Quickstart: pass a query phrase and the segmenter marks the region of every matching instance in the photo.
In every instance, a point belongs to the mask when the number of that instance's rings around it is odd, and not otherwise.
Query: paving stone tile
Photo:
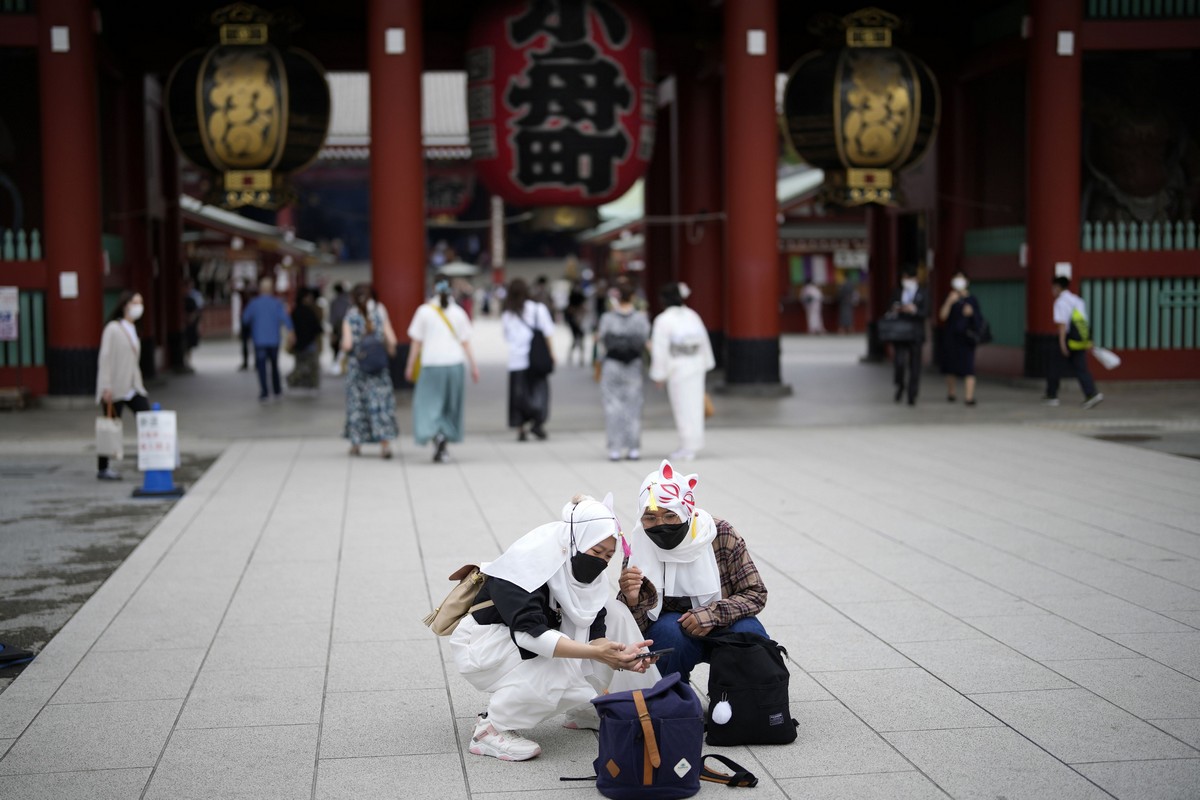
[[[880,602],[839,604],[839,609],[856,622],[886,642],[935,641],[982,638],[983,634],[923,600],[905,600]]]
[[[1136,800],[1195,800],[1200,782],[1200,759],[1125,762],[1078,765],[1076,769],[1117,798]]]
[[[252,561],[230,605],[225,618],[224,625],[242,625],[284,623],[328,623],[332,618],[336,562],[260,562]]]
[[[156,700],[46,706],[0,762],[0,774],[21,774],[63,771],[153,767],[174,723],[182,700]]]
[[[1200,610],[1194,610],[1190,611],[1165,611],[1164,615],[1181,622],[1189,626],[1194,629],[1200,629]]]
[[[1073,684],[1045,667],[1029,659],[1000,642],[989,639],[975,639],[951,642],[897,643],[896,648],[913,661],[964,694],[1044,689],[1071,688]]]
[[[178,730],[172,734],[146,793],[145,800],[210,800],[217,797],[245,797],[260,800],[288,800],[311,796],[318,734],[316,724],[268,727]]]
[[[1102,634],[1175,632],[1188,630],[1187,626],[1162,614],[1142,608],[1119,598],[1098,592],[1092,595],[1063,597],[1049,596],[1038,598],[1037,605],[1094,632]]]
[[[459,748],[453,717],[445,688],[423,690],[368,692],[332,692],[326,696],[322,730],[320,758],[324,759],[337,758],[412,755],[434,753],[457,753]]]
[[[1014,731],[1007,728],[976,728],[940,731],[911,731],[886,733],[884,737],[953,798],[1006,798],[1010,800],[1050,798],[1057,800],[1111,800],[1109,795]]]
[[[1200,718],[1195,719],[1154,719],[1148,720],[1151,724],[1195,748],[1200,751]]]
[[[205,663],[205,668],[218,670],[286,668],[326,665],[328,651],[329,623],[319,623],[243,625],[232,625],[227,622],[219,630]]]
[[[797,741],[785,747],[763,747],[754,749],[755,757],[772,777],[776,779],[825,775],[837,775],[908,770],[911,766],[890,746],[839,702],[791,703],[793,717],[800,723]]]
[[[910,730],[997,726],[1003,724],[923,669],[904,669],[832,672],[820,674],[820,681],[834,696],[845,704],[876,731]]]
[[[422,622],[422,617],[433,607],[425,608],[430,602],[423,592],[415,589],[417,583],[412,580],[415,573],[375,573],[367,579],[351,580],[343,573],[334,610],[333,637],[335,642],[428,639],[432,634]],[[419,601],[411,599],[415,595]]]
[[[975,695],[971,698],[1007,724],[1067,763],[1164,758],[1182,758],[1200,754],[1138,718],[1084,689],[1070,689]]]
[[[1194,678],[1200,679],[1200,631],[1183,633],[1149,634],[1116,634],[1112,638],[1135,651],[1174,668]]]
[[[773,637],[788,649],[789,657],[809,673],[838,670],[879,669],[913,666],[911,662],[890,646],[852,622],[847,621],[837,624],[783,627],[770,630]]]
[[[910,593],[890,582],[876,576],[864,569],[853,570],[833,570],[805,573],[795,578],[799,584],[825,602],[833,604],[893,600],[907,600],[913,598]]]
[[[0,757],[1,759],[11,746],[16,740],[15,738],[13,739],[0,739]]]
[[[184,698],[196,677],[205,654],[203,649],[146,651],[93,652],[86,656],[50,701],[55,704]]]
[[[320,723],[325,671],[322,667],[222,670],[203,669],[185,703],[177,728],[197,728],[247,727]]]
[[[1020,615],[1008,617],[966,618],[967,622],[1036,661],[1076,659],[1137,657],[1137,653],[1064,619],[1050,615]]]
[[[139,797],[152,772],[149,768],[134,769],[117,769],[6,776],[0,777],[0,797],[28,800],[128,800]]]
[[[37,663],[36,659],[0,696],[0,737],[16,739],[37,716],[61,685],[59,679],[39,680],[32,671]]]
[[[791,800],[898,800],[945,800],[948,796],[929,779],[916,771],[857,775],[847,775],[786,779],[778,782]]]
[[[593,763],[597,753],[597,740],[595,732],[563,729],[562,716],[551,718],[523,734],[541,746],[543,755],[519,765],[530,769],[512,770],[513,764],[489,757],[471,755],[464,746],[462,756],[470,787],[487,787],[488,791],[503,792],[527,791],[530,797],[547,796],[563,787],[561,776],[585,777],[595,774]],[[474,719],[470,717],[456,720],[459,734],[463,741],[471,734]]]
[[[320,800],[388,800],[411,797],[432,800],[466,800],[469,796],[458,754],[436,754],[421,756],[399,756],[339,759],[322,759],[318,764],[315,799]],[[537,760],[519,765],[535,764]]]
[[[114,620],[97,642],[92,651],[117,651],[207,648],[211,643],[220,624],[225,608],[224,604],[194,604],[186,602],[177,602],[169,611],[164,609],[125,608]]]
[[[1020,614],[1045,614],[1043,610],[1017,596],[976,580],[961,580],[950,582],[930,582],[906,584],[905,588],[914,594],[955,617],[1008,616]]]
[[[1200,716],[1200,682],[1158,662],[1144,658],[1128,659],[1055,661],[1046,662],[1046,666],[1131,713],[1144,719],[1154,718]]]
[[[386,691],[404,689],[421,689],[444,687],[446,679],[442,669],[430,667],[439,663],[439,646],[437,641],[420,641],[334,643],[331,653],[327,686],[327,692]]]

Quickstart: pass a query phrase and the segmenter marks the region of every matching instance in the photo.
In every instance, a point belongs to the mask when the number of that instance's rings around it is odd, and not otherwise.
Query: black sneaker
[[[107,469],[97,471],[97,480],[110,481],[119,481],[123,479],[120,473],[110,468],[105,468]]]
[[[434,463],[442,463],[446,461],[448,457],[447,448],[447,441],[444,435],[439,434],[435,439],[436,446],[433,458]]]

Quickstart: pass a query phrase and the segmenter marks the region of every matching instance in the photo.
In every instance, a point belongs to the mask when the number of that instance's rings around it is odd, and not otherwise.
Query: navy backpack
[[[690,797],[698,792],[700,779],[736,786],[756,786],[757,779],[734,762],[721,756],[701,754],[704,725],[702,705],[689,685],[680,681],[679,673],[673,673],[659,680],[651,689],[627,691],[600,696],[592,700],[600,719],[598,756],[594,762],[598,791],[615,800],[638,800],[645,798],[664,800]],[[702,766],[705,758],[716,758],[735,771],[733,775],[717,773]]]

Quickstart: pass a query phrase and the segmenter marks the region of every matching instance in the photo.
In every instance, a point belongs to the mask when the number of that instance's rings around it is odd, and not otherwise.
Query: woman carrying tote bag
[[[98,359],[96,397],[103,415],[120,419],[125,408],[129,408],[135,413],[151,410],[140,367],[140,340],[135,324],[143,315],[144,307],[142,295],[126,289],[120,296],[103,330]],[[98,453],[98,480],[121,480],[121,474],[110,467],[110,453]]]

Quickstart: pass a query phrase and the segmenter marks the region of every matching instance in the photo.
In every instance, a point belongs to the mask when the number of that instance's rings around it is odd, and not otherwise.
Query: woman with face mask
[[[666,460],[643,480],[639,493],[639,523],[630,537],[631,551],[628,564],[619,577],[620,598],[630,609],[641,631],[660,649],[675,648],[657,663],[662,675],[677,671],[687,681],[695,664],[707,660],[702,644],[692,637],[704,637],[717,628],[768,636],[757,617],[765,606],[767,591],[743,541],[731,524],[697,507],[693,492],[698,482],[697,474],[682,475]]]
[[[609,496],[602,502],[580,494],[564,506],[560,520],[540,526],[519,539],[494,561],[481,567],[487,579],[475,601],[474,610],[462,619],[449,640],[456,667],[474,687],[491,695],[488,707],[477,719],[469,747],[470,753],[511,761],[527,760],[540,754],[541,747],[517,732],[532,728],[549,717],[579,707],[610,687],[615,669],[644,673],[649,661],[635,658],[651,641],[613,641],[614,617],[624,609],[610,600],[612,593],[604,572],[615,551],[620,528]],[[630,616],[624,632],[638,633]]]
[[[957,378],[962,378],[964,385],[964,401],[967,406],[975,406],[975,363],[976,337],[982,316],[978,300],[969,291],[969,284],[965,275],[959,271],[952,279],[950,292],[939,310],[939,318],[944,326],[942,343],[941,366],[946,378],[948,402],[956,401]]]
[[[101,405],[101,414],[119,418],[125,408],[130,408],[134,413],[151,410],[140,367],[141,345],[136,323],[144,313],[143,299],[139,293],[127,290],[122,293],[107,320],[102,336],[98,359],[96,393],[96,400]],[[120,480],[122,475],[110,467],[108,455],[99,455],[97,478],[101,480]]]

